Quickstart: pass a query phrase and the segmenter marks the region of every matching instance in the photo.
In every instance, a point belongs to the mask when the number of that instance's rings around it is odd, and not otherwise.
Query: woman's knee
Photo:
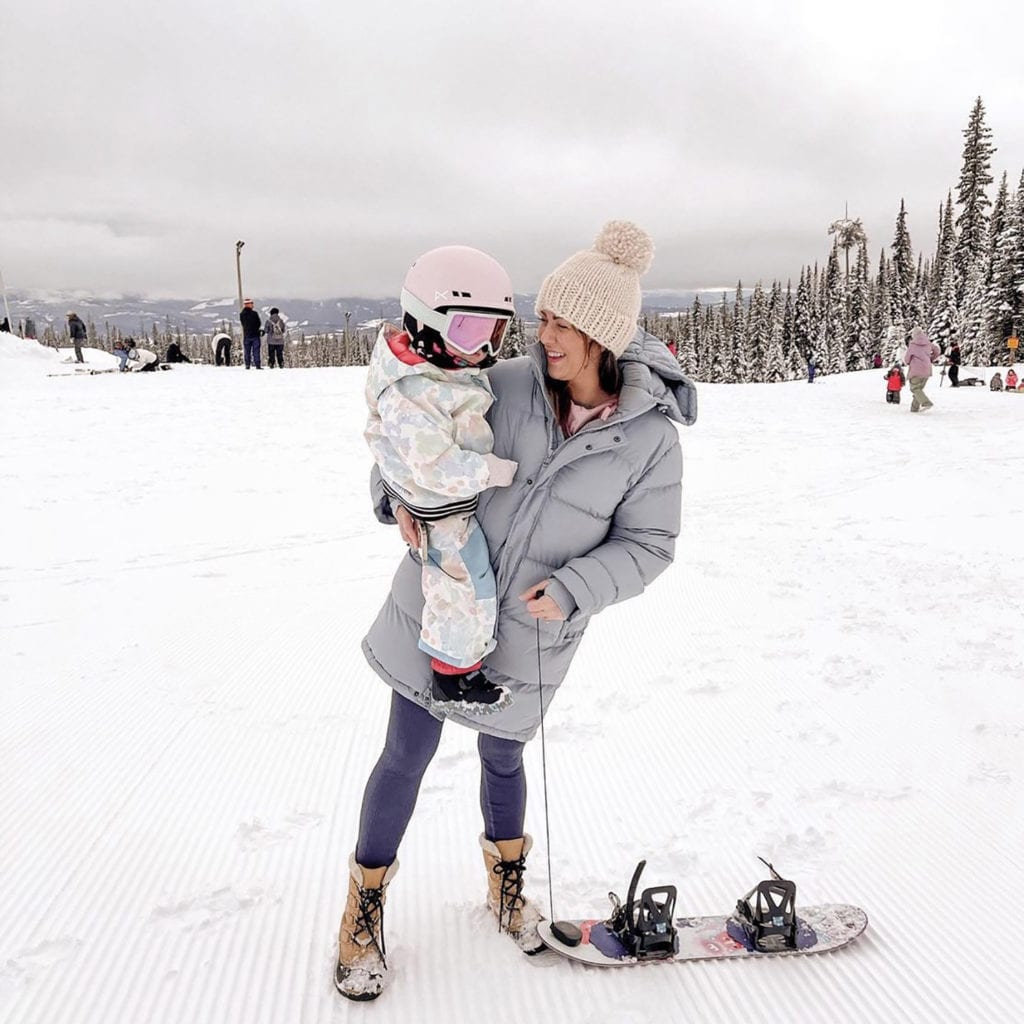
[[[484,768],[497,775],[509,777],[515,775],[522,771],[524,746],[522,742],[500,738],[481,733],[478,739],[478,751]]]
[[[381,758],[382,764],[389,770],[405,776],[415,776],[423,773],[437,751],[443,723],[435,719],[424,709],[394,692],[385,746]]]

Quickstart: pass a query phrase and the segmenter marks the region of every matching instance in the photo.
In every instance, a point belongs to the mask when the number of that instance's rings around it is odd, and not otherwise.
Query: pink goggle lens
[[[451,314],[446,332],[446,342],[463,354],[471,355],[486,347],[493,353],[497,353],[509,322],[508,318],[482,314],[457,312]]]

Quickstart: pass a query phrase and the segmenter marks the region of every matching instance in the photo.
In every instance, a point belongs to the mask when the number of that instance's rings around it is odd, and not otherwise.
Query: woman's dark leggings
[[[396,690],[393,694],[384,750],[371,773],[363,797],[355,861],[367,868],[384,867],[392,863],[412,815],[423,775],[437,749],[443,725],[423,708],[402,696]],[[481,766],[480,800],[486,837],[494,842],[523,836],[526,798],[526,780],[522,762],[524,743],[479,733],[478,744]]]

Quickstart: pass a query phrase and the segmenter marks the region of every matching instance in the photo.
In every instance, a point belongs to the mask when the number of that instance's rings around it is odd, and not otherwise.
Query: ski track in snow
[[[167,374],[47,378],[32,358],[0,361],[4,441],[0,454],[0,677],[4,678],[0,788],[0,1019],[9,1024],[178,1022],[519,1021],[960,1021],[1016,1019],[1023,996],[1015,937],[1003,924],[1024,879],[1024,665],[1017,631],[1024,605],[1011,551],[1024,514],[1024,484],[998,453],[1024,413],[1016,397],[930,386],[937,407],[921,417],[885,405],[878,372],[773,386],[700,386],[701,421],[685,432],[684,525],[675,565],[643,596],[597,616],[547,723],[555,909],[560,918],[604,915],[609,888],[622,895],[637,859],[647,857],[646,884],[676,883],[681,913],[722,913],[761,876],[760,853],[798,882],[798,902],[855,902],[868,910],[870,929],[851,949],[810,959],[647,967],[613,972],[517,953],[485,910],[474,734],[450,726],[425,781],[386,911],[392,986],[371,1008],[341,1000],[330,985],[335,938],[364,781],[382,743],[389,693],[364,664],[359,647],[403,550],[395,532],[374,523],[367,499],[360,370],[249,372],[188,365]],[[527,890],[548,905],[539,743],[529,745],[531,859]]]

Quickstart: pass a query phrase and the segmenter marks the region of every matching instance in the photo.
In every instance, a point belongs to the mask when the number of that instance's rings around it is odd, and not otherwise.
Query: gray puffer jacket
[[[523,741],[532,738],[540,722],[537,694],[537,625],[518,595],[548,577],[552,582],[547,591],[567,615],[566,622],[539,622],[545,708],[565,676],[591,616],[611,604],[637,595],[671,563],[680,526],[682,455],[675,423],[692,424],[696,418],[696,390],[661,341],[639,330],[620,360],[623,378],[617,411],[606,421],[594,421],[567,439],[560,429],[544,383],[545,355],[537,344],[524,357],[500,362],[488,374],[496,398],[489,414],[496,455],[519,463],[512,486],[484,491],[476,514],[487,540],[496,577],[499,607],[495,650],[485,659],[484,670],[490,680],[510,687],[515,701],[506,710],[486,716],[447,715],[460,723],[495,736]],[[417,648],[423,602],[418,555],[411,552],[402,560],[385,603],[362,645],[369,664],[394,690],[425,707],[431,679],[428,657]],[[375,472],[371,484],[379,520],[395,522]]]

